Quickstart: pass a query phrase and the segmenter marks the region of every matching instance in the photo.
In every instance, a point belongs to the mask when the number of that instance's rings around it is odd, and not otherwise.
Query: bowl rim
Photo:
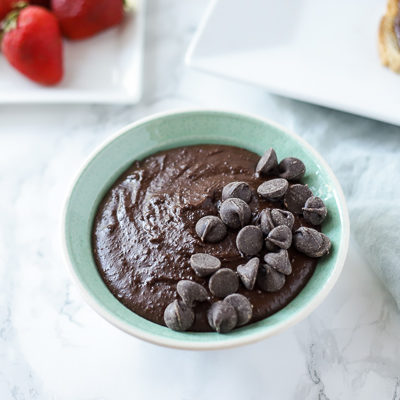
[[[133,336],[151,343],[171,348],[189,350],[215,350],[231,348],[254,343],[283,331],[303,320],[317,308],[327,296],[336,283],[343,269],[349,247],[350,231],[350,221],[344,193],[338,180],[329,165],[317,151],[304,139],[289,129],[267,118],[250,113],[222,108],[177,108],[166,111],[158,112],[139,119],[119,129],[98,145],[87,157],[76,173],[70,184],[63,207],[61,225],[62,253],[66,266],[73,281],[77,286],[85,302],[100,316],[116,327]],[[337,194],[339,208],[343,216],[341,243],[334,268],[332,274],[321,290],[301,309],[291,318],[277,323],[264,332],[233,339],[229,341],[195,342],[166,338],[145,331],[121,320],[104,308],[102,304],[95,300],[80,280],[76,272],[67,247],[66,232],[66,217],[71,196],[77,182],[82,174],[97,154],[117,138],[132,129],[148,122],[173,115],[186,114],[190,113],[209,114],[222,114],[242,117],[256,120],[282,131],[298,142],[299,142],[326,171],[330,177]]]

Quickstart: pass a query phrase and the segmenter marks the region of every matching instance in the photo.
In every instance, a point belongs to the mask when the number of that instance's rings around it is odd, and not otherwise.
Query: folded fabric
[[[400,237],[399,231],[400,223],[400,128],[391,125],[307,105],[300,114],[295,112],[292,122],[295,130],[317,148],[327,160],[337,176],[343,188],[346,197],[350,215],[352,236],[361,248],[370,266],[376,273],[393,296],[400,309]],[[312,124],[305,124],[303,118],[308,114],[311,121],[311,115],[312,111]]]
[[[366,258],[371,266],[394,297],[400,309],[400,243],[399,236],[400,214],[400,199],[396,204],[390,201],[374,201],[363,204],[352,205],[351,212],[354,235],[363,251]]]

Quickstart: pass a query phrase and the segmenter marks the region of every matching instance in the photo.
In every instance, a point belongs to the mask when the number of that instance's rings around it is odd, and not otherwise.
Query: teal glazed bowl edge
[[[122,129],[97,149],[89,158],[80,171],[70,191],[65,205],[62,230],[64,254],[70,273],[89,305],[104,318],[117,327],[134,336],[156,344],[181,349],[200,350],[229,348],[254,342],[278,333],[305,318],[322,302],[336,282],[342,270],[347,253],[349,238],[349,219],[345,199],[341,188],[331,169],[318,153],[301,138],[273,122],[247,114],[215,110],[188,110],[161,113],[138,121]],[[91,238],[92,226],[98,205],[107,191],[121,174],[135,161],[162,150],[183,146],[208,143],[238,146],[262,155],[267,148],[274,147],[279,159],[290,156],[302,159],[307,169],[304,180],[315,194],[324,200],[328,209],[328,217],[321,230],[333,241],[330,255],[321,259],[313,275],[302,291],[284,308],[266,319],[240,328],[226,334],[211,332],[200,333],[188,332],[177,332],[147,320],[129,310],[112,295],[99,274],[92,255]]]

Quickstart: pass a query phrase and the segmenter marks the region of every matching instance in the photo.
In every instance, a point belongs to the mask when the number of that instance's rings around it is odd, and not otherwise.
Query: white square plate
[[[64,80],[59,84],[52,87],[46,87],[33,83],[11,67],[0,53],[0,103],[134,103],[140,100],[142,89],[142,71],[145,0],[137,0],[134,12],[127,13],[122,24],[86,40],[76,41],[70,41],[64,40]]]
[[[221,0],[213,1],[187,53],[186,63],[198,69],[261,86],[274,93],[400,125],[400,76],[381,66],[377,46],[377,35],[380,18],[385,12],[386,0],[340,0],[332,1],[310,0],[247,0]]]

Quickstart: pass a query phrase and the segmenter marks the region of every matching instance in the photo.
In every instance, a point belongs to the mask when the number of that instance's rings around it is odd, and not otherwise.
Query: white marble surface
[[[261,90],[225,81],[188,70],[183,66],[183,55],[207,2],[203,0],[149,0],[147,19],[144,99],[138,106],[0,106],[0,399],[60,399],[64,400],[157,399],[185,400],[194,399],[331,399],[400,399],[400,315],[393,300],[367,265],[353,240],[342,277],[325,302],[306,320],[280,335],[256,344],[237,349],[211,352],[186,352],[162,348],[142,342],[119,331],[103,320],[86,305],[67,275],[60,249],[60,216],[66,192],[77,170],[90,151],[117,129],[137,118],[157,111],[186,106],[218,106],[253,112],[273,119],[293,129],[309,141],[330,161],[334,161],[332,149],[346,152],[346,142],[369,141],[378,154],[389,142],[395,158],[400,146],[400,128],[269,95]],[[346,171],[354,170],[354,164],[371,156],[360,149],[356,155],[349,154],[348,169],[332,164],[348,196],[352,219],[357,223],[357,203],[352,200],[358,184]]]

